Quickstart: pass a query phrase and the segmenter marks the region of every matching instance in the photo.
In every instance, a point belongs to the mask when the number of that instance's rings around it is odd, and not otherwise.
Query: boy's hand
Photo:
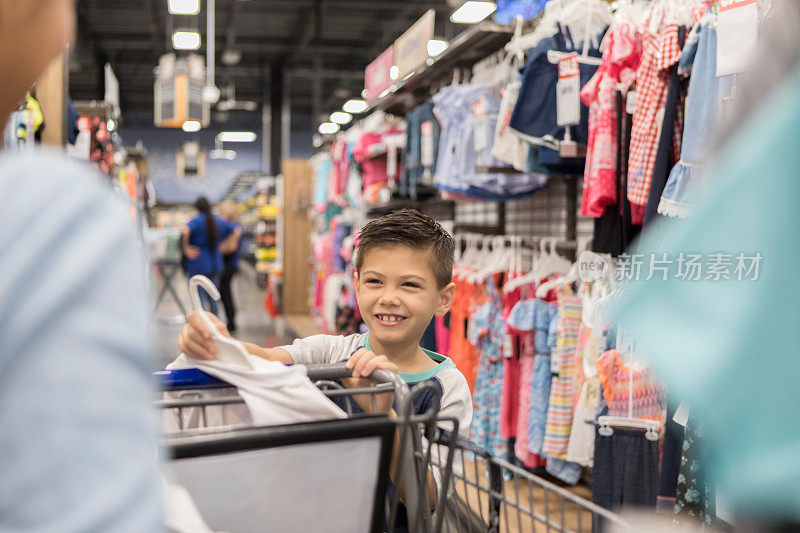
[[[389,361],[386,356],[379,356],[372,352],[362,348],[355,352],[346,363],[346,368],[353,370],[353,378],[346,378],[341,381],[347,388],[367,388],[373,383],[365,378],[372,374],[373,370],[380,369],[395,372],[399,371],[397,365]],[[376,394],[373,403],[372,394],[360,394],[352,396],[356,403],[367,413],[388,413],[392,415],[391,409],[394,399],[393,393],[388,392]]]
[[[181,351],[187,355],[196,359],[209,360],[215,359],[216,355],[216,346],[199,313],[194,311],[186,315],[186,323],[181,332],[178,339],[178,346]],[[209,312],[205,312],[219,332],[227,337],[232,338],[225,324],[217,317],[213,314]]]
[[[364,377],[370,376],[374,370],[379,369],[389,370],[396,373],[400,370],[397,365],[389,361],[385,355],[377,355],[373,352],[362,348],[353,353],[346,363],[346,368],[353,370],[353,378]]]

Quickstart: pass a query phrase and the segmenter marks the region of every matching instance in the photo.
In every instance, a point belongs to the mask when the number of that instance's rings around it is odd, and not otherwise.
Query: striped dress
[[[557,375],[553,378],[550,393],[544,441],[542,451],[551,458],[566,459],[567,451],[572,424],[574,392],[575,354],[581,323],[582,301],[568,286],[558,290],[558,320],[556,345],[552,353],[552,372]]]

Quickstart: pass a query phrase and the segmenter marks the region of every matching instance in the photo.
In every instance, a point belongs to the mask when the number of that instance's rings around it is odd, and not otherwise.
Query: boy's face
[[[371,337],[377,340],[382,346],[404,348],[409,344],[417,344],[433,316],[443,316],[453,303],[454,284],[439,290],[431,264],[430,251],[415,249],[403,246],[388,246],[370,250],[363,258],[361,267],[356,277],[356,296],[362,316],[369,329]]]

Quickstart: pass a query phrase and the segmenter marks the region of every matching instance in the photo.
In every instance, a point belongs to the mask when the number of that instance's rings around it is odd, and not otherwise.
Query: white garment
[[[567,452],[566,460],[584,466],[593,467],[595,428],[594,424],[586,422],[594,420],[599,405],[600,395],[599,377],[595,376],[590,378],[583,384],[573,417],[572,425]]]
[[[261,425],[274,425],[340,418],[346,418],[346,414],[328,399],[308,378],[302,365],[287,366],[279,362],[269,361],[259,357],[247,355],[253,370],[229,365],[217,360],[208,361],[192,359],[182,354],[168,366],[168,370],[184,368],[197,368],[236,387],[246,406],[236,405],[225,406],[220,409],[221,414],[218,419],[212,415],[211,408],[206,408],[206,420],[201,420],[201,408],[188,408],[183,410],[183,429],[202,427],[200,422],[204,422],[205,427],[248,424]],[[231,389],[211,389],[203,392],[205,397],[231,395]],[[173,398],[179,393],[165,393]]]
[[[506,85],[500,105],[495,133],[495,138],[491,154],[496,158],[513,166],[517,171],[524,172],[526,167],[528,152],[528,144],[510,131],[509,126],[510,118],[519,95],[521,81],[517,80]]]

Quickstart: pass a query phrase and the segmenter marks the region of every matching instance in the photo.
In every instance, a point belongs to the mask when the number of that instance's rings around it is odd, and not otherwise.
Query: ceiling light
[[[177,15],[197,15],[200,10],[200,0],[168,0],[168,8],[170,14]]]
[[[333,134],[339,131],[340,127],[339,125],[332,122],[325,122],[320,125],[318,129],[319,133],[325,135],[329,134]]]
[[[436,39],[432,39],[428,41],[427,46],[428,55],[432,57],[436,57],[442,53],[447,49],[449,45],[447,41]]]
[[[390,78],[391,80],[395,80],[398,78],[399,74],[399,69],[396,65],[392,65],[390,69]]]
[[[230,131],[228,132],[222,132],[218,134],[217,139],[222,142],[254,142],[257,137],[254,132],[236,131]]]
[[[109,119],[107,122],[106,126],[108,131],[114,131],[115,127],[116,129],[116,124],[114,120],[113,119]]]
[[[201,39],[199,33],[195,31],[175,31],[172,36],[173,47],[178,50],[197,50],[200,46]]]
[[[342,125],[349,123],[353,118],[351,114],[346,112],[340,111],[332,113],[330,117],[330,121],[337,124]]]
[[[190,133],[196,132],[200,130],[202,126],[199,121],[185,121],[182,126],[183,131]]]
[[[463,23],[470,24],[480,22],[494,12],[497,9],[496,2],[469,0],[456,10],[450,17],[451,22],[458,23]]]
[[[368,93],[367,89],[363,89],[361,93],[362,98],[367,98],[369,95],[369,91]]]
[[[347,100],[343,106],[343,111],[353,114],[359,114],[364,112],[368,110],[369,106],[364,100],[357,99]]]

